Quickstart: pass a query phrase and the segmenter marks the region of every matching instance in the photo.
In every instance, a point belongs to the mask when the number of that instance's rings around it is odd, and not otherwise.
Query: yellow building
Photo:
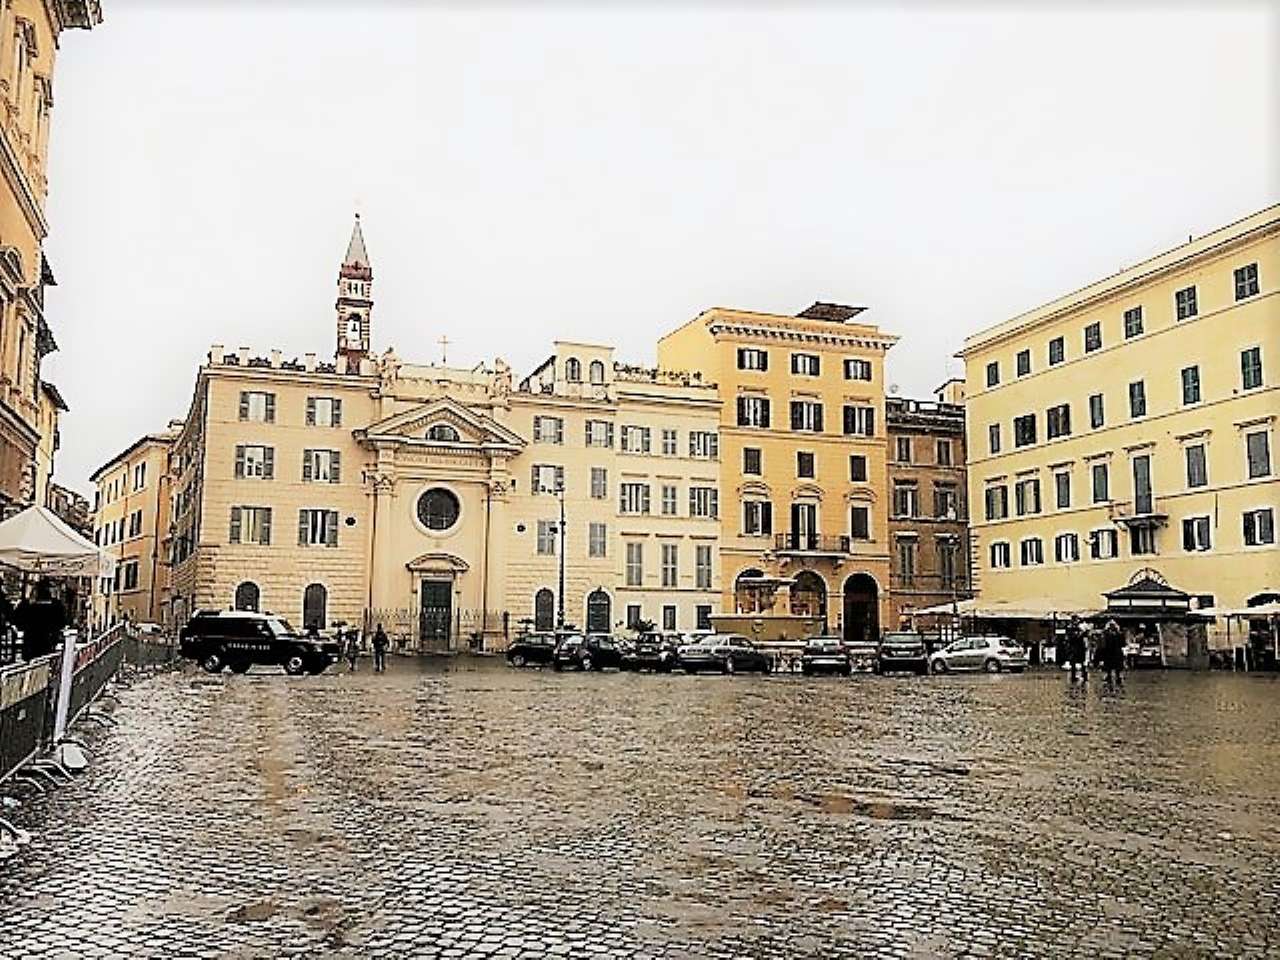
[[[708,310],[658,341],[659,367],[696,372],[717,386],[723,406],[720,424],[722,468],[721,541],[721,599],[726,611],[815,617],[850,639],[876,635],[885,615],[889,576],[885,443],[884,356],[897,339],[870,325],[852,322],[862,309],[819,302],[795,317],[719,308]]]
[[[0,3],[0,329],[0,516],[21,505],[41,501],[36,454],[41,442],[41,359],[57,347],[44,313],[44,288],[54,280],[41,248],[49,230],[43,213],[48,184],[46,177],[55,57],[63,29],[92,27],[101,21],[99,0],[8,0]]]
[[[1280,593],[1280,552],[1276,547],[1275,520],[1280,501],[1276,443],[1280,397],[1280,208],[1276,205],[967,338],[960,356],[965,360],[971,514],[981,600],[1056,604],[1065,609],[1104,607],[1105,596],[1148,570],[1205,605],[1237,607]]]
[[[168,530],[170,513],[169,452],[181,424],[171,424],[167,432],[145,435],[95,471],[90,478],[96,487],[92,519],[95,542],[118,560],[114,579],[104,579],[95,591],[93,607],[94,626],[106,626],[126,618],[136,623],[164,623],[168,613],[169,569],[161,550]]]
[[[517,384],[503,361],[466,368],[404,362],[391,350],[372,358],[373,273],[358,223],[339,271],[335,361],[286,361],[278,351],[262,357],[214,346],[199,373],[190,413],[171,457],[174,502],[169,548],[173,566],[173,620],[180,622],[196,608],[233,606],[271,610],[301,624],[380,623],[409,648],[454,649],[479,640],[496,647],[526,620],[548,629],[559,621],[601,631],[644,619],[692,630],[718,607],[716,576],[719,399],[714,388],[691,377],[619,364],[608,347],[558,341],[550,358]]]
[[[61,443],[59,424],[61,414],[67,412],[68,408],[57,387],[42,380],[38,409],[38,420],[39,441],[37,445],[35,464],[35,480],[34,503],[50,507],[50,490],[55,464],[55,457]]]

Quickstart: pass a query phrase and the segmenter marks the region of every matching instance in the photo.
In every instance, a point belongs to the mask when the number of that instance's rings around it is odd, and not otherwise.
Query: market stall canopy
[[[1276,616],[1280,616],[1280,602],[1274,601],[1252,607],[1230,608],[1209,607],[1200,609],[1196,611],[1199,615],[1220,618],[1260,618]]]
[[[1040,620],[1068,617],[1073,614],[1089,616],[1097,612],[1096,607],[1086,607],[1067,601],[1030,599],[1019,601],[984,601],[974,598],[953,603],[949,602],[911,611],[911,615],[949,615],[954,613],[964,617],[983,619]]]
[[[116,560],[106,552],[73,530],[51,511],[42,506],[31,506],[0,524],[0,563],[24,572],[44,576],[69,576],[106,577],[114,575]]]

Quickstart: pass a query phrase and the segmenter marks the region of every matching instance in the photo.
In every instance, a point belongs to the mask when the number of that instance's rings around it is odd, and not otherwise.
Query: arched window
[[[234,597],[234,606],[236,610],[258,612],[260,604],[260,591],[258,586],[250,581],[244,581],[237,586]]]
[[[445,423],[437,423],[429,427],[426,433],[426,439],[433,441],[448,442],[457,442],[461,439],[458,432],[452,425]]]
[[[598,360],[595,360],[590,363],[589,370],[589,380],[591,384],[600,385],[604,383],[605,373],[604,363]]]
[[[555,602],[553,592],[548,588],[541,588],[536,592],[534,600],[534,626],[536,630],[544,631],[554,629],[554,612]]]
[[[314,626],[318,629],[324,629],[327,624],[326,616],[327,598],[327,591],[323,584],[313,583],[305,587],[303,601],[303,623],[304,629]]]
[[[611,625],[611,602],[607,593],[602,589],[598,588],[588,595],[586,605],[586,631],[590,633],[608,633]]]
[[[579,360],[572,357],[566,360],[565,367],[565,377],[568,382],[576,383],[581,382],[582,377],[581,372],[581,364]]]

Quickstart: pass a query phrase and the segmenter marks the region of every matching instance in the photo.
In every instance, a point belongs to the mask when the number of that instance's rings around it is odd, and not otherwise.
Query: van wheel
[[[1001,670],[1001,666],[998,660],[994,659],[988,659],[984,664],[984,670],[988,673],[999,673]]]
[[[283,665],[284,671],[291,676],[299,676],[306,670],[306,662],[304,658],[301,654],[295,653],[288,656]]]
[[[221,673],[225,665],[222,655],[218,652],[210,652],[201,660],[201,665],[204,670],[212,674]]]
[[[230,668],[233,673],[240,674],[247,673],[251,666],[251,662],[247,660],[236,660],[230,663]]]

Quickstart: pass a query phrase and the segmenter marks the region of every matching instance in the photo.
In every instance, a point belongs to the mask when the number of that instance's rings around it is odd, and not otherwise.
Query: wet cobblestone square
[[[397,660],[387,675],[333,673],[293,679],[265,669],[243,677],[174,672],[137,683],[123,693],[115,727],[88,733],[98,759],[74,786],[24,805],[15,818],[35,839],[0,867],[0,957],[477,957],[810,958],[865,957],[1262,957],[1280,954],[1280,681],[1263,675],[1136,673],[1119,693],[1092,679],[1084,689],[1057,675],[831,679],[554,674],[486,661],[431,665]]]

